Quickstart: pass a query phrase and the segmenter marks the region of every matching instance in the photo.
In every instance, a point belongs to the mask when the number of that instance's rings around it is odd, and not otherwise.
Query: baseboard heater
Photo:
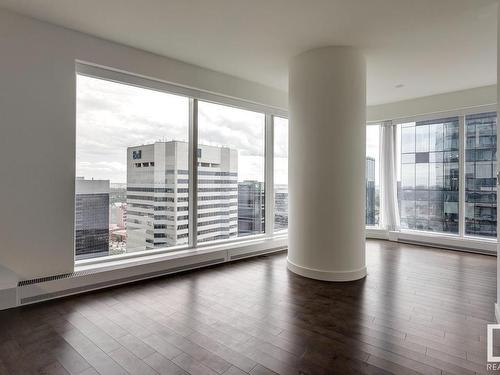
[[[40,294],[29,297],[20,298],[19,305],[23,305],[61,297],[81,293],[88,291],[110,287],[147,279],[158,277],[180,272],[217,264],[226,262],[224,258],[216,259],[183,266],[175,267],[165,270],[158,271],[106,281],[58,291],[50,293]],[[88,276],[97,273],[82,271],[64,275],[54,276],[49,278],[37,279],[41,281],[31,280],[23,281],[19,283],[18,287],[38,285],[51,281]]]
[[[257,251],[247,252],[240,254],[238,254],[230,255],[230,260],[232,261],[237,260],[264,255],[271,253],[286,251],[288,249],[285,247],[281,248],[278,248],[270,250],[263,250]]]
[[[484,249],[476,249],[469,247],[451,244],[439,243],[440,244],[425,241],[425,240],[420,241],[420,240],[409,239],[405,238],[398,238],[396,242],[403,243],[413,245],[429,247],[440,249],[454,250],[459,251],[478,254],[496,256],[496,252]]]
[[[103,267],[64,274],[19,281],[16,289],[17,299],[16,305],[21,306],[101,289],[186,271],[243,259],[283,251],[287,248],[282,246],[277,248],[253,250],[243,249],[223,250],[210,253],[188,256],[181,258],[146,263],[142,263],[120,267],[115,266]]]

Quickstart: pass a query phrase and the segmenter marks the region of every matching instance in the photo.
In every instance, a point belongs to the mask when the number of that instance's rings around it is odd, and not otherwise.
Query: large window
[[[75,191],[75,255],[77,260],[152,250],[195,247],[218,240],[227,240],[264,233],[274,225],[276,232],[288,229],[288,120],[277,116],[275,110],[244,102],[240,102],[117,72],[81,65],[77,77],[76,170]],[[275,221],[266,225],[266,176],[272,174],[275,184],[267,188],[273,190],[274,202],[268,216]],[[266,113],[274,132],[269,132],[269,158],[274,158],[274,163],[266,163]],[[204,100],[186,96],[191,94],[209,99]],[[213,102],[220,99],[222,103],[230,102],[231,106]]]
[[[263,114],[226,106],[200,101],[198,108],[198,202],[197,237],[198,243],[263,233],[265,229],[265,186],[264,182],[265,168],[264,152],[265,148],[265,118]]]
[[[275,231],[280,231],[288,228],[288,120],[280,117],[273,117],[274,133],[274,215],[274,227]]]
[[[466,116],[465,121],[465,215],[465,234],[476,236],[496,237],[497,215],[496,204],[497,200],[496,187],[496,124],[497,118],[495,112]]]
[[[366,190],[366,226],[379,226],[380,202],[379,166],[380,154],[379,139],[380,125],[368,125],[366,131],[366,170],[365,174]]]
[[[187,244],[188,228],[187,224],[188,150],[189,99],[157,91],[85,76],[77,75],[76,159],[75,240],[75,256],[79,259],[133,252],[177,245]]]
[[[80,69],[77,79],[75,214],[75,256],[76,260],[159,249],[196,246],[218,240],[227,240],[264,233],[274,227],[275,233],[288,229],[288,120],[277,116],[277,110],[180,88],[120,73],[87,67]],[[384,162],[392,166],[392,156],[397,158],[397,207],[394,198],[381,207],[379,173],[381,161],[380,139],[381,125],[368,125],[366,132],[366,226],[379,227],[380,212],[387,209],[387,227],[396,228],[398,224],[395,210],[399,210],[401,229],[496,239],[497,216],[496,211],[496,112],[479,113],[397,124],[397,134],[394,152],[383,152]],[[385,175],[390,192],[396,181]],[[271,207],[266,207],[266,192],[273,199]],[[267,192],[265,176],[272,176],[273,184],[268,180]],[[206,100],[184,96],[193,94]],[[266,208],[270,222],[266,224]]]
[[[436,232],[459,233],[459,117],[450,118],[401,124],[400,133],[400,168],[401,168],[398,194],[401,223],[401,228]]]
[[[268,213],[277,232],[288,228],[288,120],[275,116],[276,110],[203,93],[117,72],[81,65],[77,77],[76,172],[75,191],[75,250],[76,260],[169,248],[174,249],[192,247],[218,240],[226,240],[265,233],[272,225],[266,226],[266,173],[274,173],[274,185],[268,187],[274,197],[274,211]],[[274,158],[274,172],[266,159],[266,114],[274,128],[274,142],[268,142],[269,158]],[[199,99],[185,95],[201,96],[209,100]],[[218,100],[231,106],[211,101]],[[262,113],[253,110],[262,108]]]

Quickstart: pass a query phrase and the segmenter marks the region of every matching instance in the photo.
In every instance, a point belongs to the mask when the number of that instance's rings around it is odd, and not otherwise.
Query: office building
[[[133,252],[187,244],[189,235],[189,215],[188,198],[189,194],[188,161],[188,146],[186,142],[170,141],[130,147],[127,150],[127,252]],[[238,186],[237,182],[238,160],[237,152],[228,148],[199,145],[198,151],[198,242],[232,238],[238,235]]]
[[[401,223],[402,228],[434,232],[459,233],[459,117],[452,117],[426,121],[419,121],[408,124],[403,124],[401,128],[401,190],[399,194],[399,200]]]
[[[264,183],[256,181],[244,181],[239,183],[238,184],[238,234],[241,236],[264,233],[265,228],[265,200]]]
[[[105,256],[109,254],[109,180],[87,180],[78,177],[75,181],[75,255],[77,260],[81,259]]]
[[[110,204],[110,225],[114,225],[117,228],[121,229],[125,229],[126,227],[127,215],[127,204],[125,203],[113,203],[115,204]]]
[[[288,226],[288,185],[275,185],[274,189],[275,197],[274,205],[275,217],[274,227],[275,231],[287,230]]]
[[[467,234],[474,236],[497,237],[497,195],[496,178],[497,130],[497,117],[496,112],[485,113],[467,116],[465,120],[465,135],[466,139],[465,160],[465,230]]]
[[[375,159],[367,156],[366,161],[366,225],[372,226],[376,224],[376,202],[375,179]]]

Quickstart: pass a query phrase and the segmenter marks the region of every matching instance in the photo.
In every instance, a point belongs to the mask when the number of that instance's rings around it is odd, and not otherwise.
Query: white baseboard
[[[340,282],[355,281],[363,278],[367,275],[367,271],[366,266],[356,270],[342,271],[329,271],[313,269],[295,264],[289,260],[287,260],[287,266],[290,271],[301,276],[313,279],[325,281]]]

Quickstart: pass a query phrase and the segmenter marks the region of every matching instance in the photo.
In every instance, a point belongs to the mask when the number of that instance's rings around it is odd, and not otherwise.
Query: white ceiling
[[[368,65],[368,104],[376,104],[481,86],[496,84],[497,0],[489,0],[79,0],[0,0],[0,6],[30,16],[114,41],[285,90],[287,89],[288,61],[292,56],[311,48],[329,45],[352,45],[364,49]]]

